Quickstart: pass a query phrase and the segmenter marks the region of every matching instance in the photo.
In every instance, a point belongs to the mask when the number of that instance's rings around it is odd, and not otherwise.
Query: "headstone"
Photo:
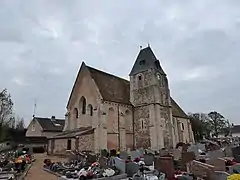
[[[154,161],[155,169],[158,170],[160,172],[165,173],[167,178],[169,179],[174,178],[174,170],[173,157],[158,157],[160,158],[155,158],[155,163]]]
[[[214,170],[217,171],[226,171],[226,169],[225,160],[221,158],[217,158],[219,159],[210,159],[206,160],[206,163],[211,165],[214,166]]]
[[[145,154],[144,155],[144,162],[146,166],[152,166],[154,161],[154,156],[153,155]]]
[[[126,169],[126,167],[125,160],[123,160],[117,157],[112,158],[114,159],[116,168],[118,169],[123,173],[125,173]]]
[[[213,159],[223,158],[224,156],[224,152],[220,149],[212,151],[208,151],[208,153],[207,153],[210,158]]]
[[[121,151],[120,154],[120,158],[123,159],[127,159],[128,157],[128,153],[124,151]]]
[[[87,157],[87,163],[91,164],[97,161],[97,158],[95,154],[93,154],[89,153]]]
[[[169,151],[165,149],[161,149],[160,151],[159,149],[159,156],[167,156],[169,153]]]
[[[107,163],[108,159],[105,157],[100,157],[99,160],[100,167],[105,168],[107,167]]]
[[[238,162],[240,162],[240,146],[238,147],[234,147],[232,148],[232,152],[234,159]]]
[[[131,154],[132,159],[138,158],[142,156],[142,154],[138,151],[131,151],[130,156]]]
[[[139,169],[139,165],[137,163],[133,162],[128,162],[130,163],[126,163],[126,172],[128,177],[132,177],[135,173],[137,173]]]
[[[206,178],[210,180],[214,180],[215,171],[214,170],[214,166],[204,163],[198,162],[200,161],[193,160],[192,162],[188,163],[188,171],[191,171],[188,173],[192,173],[194,176],[202,178]]]
[[[194,160],[195,160],[195,153],[193,152],[182,152],[182,163],[185,164]]]
[[[174,161],[175,160],[177,160],[181,159],[182,151],[178,149],[174,149],[173,152]]]
[[[224,152],[225,150],[225,156],[228,157],[232,157],[233,155],[232,151],[232,147],[228,146],[226,146]]]

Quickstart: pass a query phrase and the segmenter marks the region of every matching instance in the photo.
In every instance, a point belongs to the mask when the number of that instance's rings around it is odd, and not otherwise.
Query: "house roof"
[[[150,47],[146,47],[146,48],[140,50],[140,51],[137,57],[133,67],[130,73],[130,76],[133,75],[140,73],[144,71],[146,71],[150,69],[154,69],[160,73],[165,75],[165,74],[161,66],[159,61],[154,54],[151,48]]]
[[[43,129],[43,131],[59,132],[61,132],[63,129],[65,124],[65,120],[61,119],[56,119],[52,120],[52,118],[46,118],[38,117],[34,117],[33,121],[34,120],[38,121],[38,122]]]
[[[93,128],[90,126],[86,127],[82,127],[75,129],[71,130],[67,130],[61,133],[60,133],[53,137],[48,138],[50,139],[55,139],[70,138],[75,138],[77,136],[82,136],[92,134],[94,133],[94,128]]]
[[[231,129],[231,133],[240,133],[240,125],[234,125]]]

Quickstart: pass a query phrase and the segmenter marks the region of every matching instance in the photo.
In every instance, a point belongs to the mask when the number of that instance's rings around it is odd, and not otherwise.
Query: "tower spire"
[[[36,105],[36,100],[35,98],[34,102],[33,115],[33,119],[35,117],[37,104]]]

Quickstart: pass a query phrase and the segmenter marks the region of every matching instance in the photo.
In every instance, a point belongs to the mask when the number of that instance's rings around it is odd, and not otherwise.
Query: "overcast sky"
[[[35,98],[37,102],[36,116],[49,116],[64,117],[66,105],[80,64],[84,60],[86,64],[122,77],[127,78],[138,53],[140,45],[145,46],[149,43],[167,74],[170,82],[171,94],[186,112],[208,112],[212,110],[218,111],[231,121],[240,124],[239,115],[240,101],[240,69],[240,0],[234,0],[121,0],[8,0],[0,0],[0,89],[7,88],[12,95],[15,105],[16,114],[25,118],[27,123],[31,119]]]

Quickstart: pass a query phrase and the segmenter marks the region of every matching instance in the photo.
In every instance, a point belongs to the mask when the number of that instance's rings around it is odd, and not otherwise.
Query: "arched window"
[[[86,98],[82,96],[80,100],[80,104],[79,102],[81,111],[82,114],[86,114]]]
[[[76,118],[77,120],[78,116],[78,109],[76,107],[73,112],[74,116],[74,118]]]
[[[91,104],[89,104],[88,107],[88,112],[90,116],[93,116],[93,108]]]

